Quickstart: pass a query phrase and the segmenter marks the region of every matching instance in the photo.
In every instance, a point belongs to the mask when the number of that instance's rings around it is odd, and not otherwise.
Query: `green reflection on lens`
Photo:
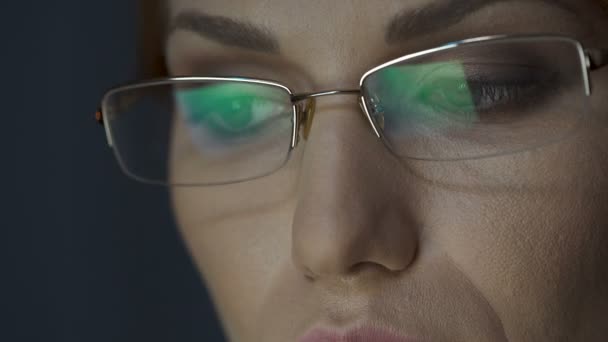
[[[203,125],[217,135],[228,137],[252,133],[258,128],[259,124],[277,113],[277,108],[283,106],[279,99],[279,91],[268,86],[238,82],[223,82],[192,88],[176,89],[177,100],[189,123],[197,125]]]
[[[406,120],[414,123],[430,125],[461,124],[470,124],[476,122],[478,118],[473,94],[470,88],[463,64],[458,62],[440,62],[434,63],[407,65],[399,65],[388,67],[379,71],[373,80],[371,86],[371,94],[376,96],[376,101],[386,120]]]

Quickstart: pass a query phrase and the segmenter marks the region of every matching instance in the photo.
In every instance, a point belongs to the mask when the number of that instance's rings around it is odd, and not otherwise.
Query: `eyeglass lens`
[[[440,160],[465,159],[496,155],[523,150],[565,137],[575,129],[585,111],[586,100],[582,65],[577,46],[569,40],[524,40],[489,42],[466,45],[425,55],[380,69],[366,78],[363,83],[363,92],[370,115],[392,151],[399,156],[419,159]]]
[[[121,165],[131,175],[142,180],[155,183],[186,184],[211,184],[240,181],[262,176],[279,168],[286,162],[290,151],[293,128],[293,106],[289,93],[281,87],[254,83],[231,81],[193,81],[173,84],[163,84],[126,90],[112,96],[109,102],[112,136]]]

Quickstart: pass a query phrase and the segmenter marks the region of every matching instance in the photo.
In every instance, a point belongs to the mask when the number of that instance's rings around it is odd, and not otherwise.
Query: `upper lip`
[[[367,342],[371,341],[378,342],[409,342],[420,341],[414,337],[408,336],[402,336],[388,330],[375,326],[367,325],[363,325],[344,331],[339,331],[341,330],[318,327],[310,330],[299,338],[298,342]]]

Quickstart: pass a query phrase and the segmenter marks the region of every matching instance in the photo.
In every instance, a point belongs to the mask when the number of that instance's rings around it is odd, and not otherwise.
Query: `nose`
[[[311,278],[352,276],[360,270],[373,268],[377,271],[392,273],[404,271],[414,260],[417,247],[417,229],[407,193],[401,165],[388,151],[374,133],[355,101],[349,97],[329,97],[318,100],[315,119],[306,144],[302,161],[297,202],[292,225],[292,256],[294,264],[306,275]]]

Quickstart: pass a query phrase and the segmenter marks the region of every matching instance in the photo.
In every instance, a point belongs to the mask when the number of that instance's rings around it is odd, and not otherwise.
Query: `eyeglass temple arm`
[[[608,65],[608,48],[604,49],[600,48],[601,49],[587,49],[586,52],[589,62],[588,66],[590,70],[596,70]]]

